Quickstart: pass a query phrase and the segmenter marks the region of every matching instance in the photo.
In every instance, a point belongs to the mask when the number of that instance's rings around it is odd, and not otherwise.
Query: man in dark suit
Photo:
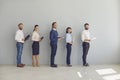
[[[52,23],[52,28],[50,32],[50,39],[51,53],[51,61],[50,66],[53,67],[57,67],[57,64],[54,63],[55,58],[57,50],[57,45],[58,39],[62,38],[60,37],[58,37],[57,27],[57,23],[55,22]]]

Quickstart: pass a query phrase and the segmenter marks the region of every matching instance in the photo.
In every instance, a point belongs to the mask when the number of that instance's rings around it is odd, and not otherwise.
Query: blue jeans
[[[16,43],[17,51],[17,58],[16,56],[17,60],[17,65],[21,64],[21,59],[23,48],[23,43],[19,42]]]
[[[50,43],[52,44],[50,44],[51,46],[51,65],[54,65],[55,58],[57,50],[57,44]]]
[[[72,45],[68,43],[67,42],[66,49],[67,47],[67,52],[66,61],[67,65],[71,64],[70,59],[72,47],[71,48]]]

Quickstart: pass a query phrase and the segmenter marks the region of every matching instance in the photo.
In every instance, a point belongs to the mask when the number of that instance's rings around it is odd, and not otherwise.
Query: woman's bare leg
[[[36,60],[36,66],[39,67],[39,55],[37,55],[35,56]]]
[[[34,61],[35,57],[36,56],[32,55],[32,66],[35,67],[35,62]]]

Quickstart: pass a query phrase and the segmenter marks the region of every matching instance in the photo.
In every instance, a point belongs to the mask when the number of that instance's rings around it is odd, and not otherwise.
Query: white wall
[[[119,9],[119,22],[120,20],[120,0],[118,1]],[[119,30],[120,28],[120,21],[119,23]],[[119,52],[120,50],[120,45],[119,46]],[[119,35],[119,39],[120,41],[120,37]],[[120,35],[120,30],[119,33]],[[118,43],[120,44],[120,42]]]
[[[90,64],[107,64],[118,63],[120,62],[119,57],[120,57],[119,50],[119,29],[120,31],[119,24],[119,10],[118,6],[120,6],[120,4],[118,4],[118,0],[0,0],[0,64],[15,64],[16,56],[16,49],[14,37],[15,33],[17,29],[17,24],[21,22],[24,23],[24,30],[25,34],[31,33],[35,24],[38,24],[40,27],[41,36],[42,34],[45,38],[40,44],[40,60],[41,64],[48,64],[50,59],[50,55],[49,36],[49,32],[51,28],[51,23],[55,20],[58,24],[58,31],[61,36],[65,35],[65,30],[67,26],[73,27],[74,43],[71,57],[73,65],[74,64],[81,64],[82,62],[82,58],[81,60],[82,55],[81,38],[80,39],[81,32],[83,29],[83,24],[86,22],[90,23],[90,30],[93,35],[97,37],[97,38],[98,39],[91,43],[91,46],[88,57],[88,60]],[[66,56],[65,40],[63,40],[58,42],[58,50],[56,58],[56,63],[61,64],[65,64],[65,54]],[[22,60],[27,64],[31,64],[31,58],[32,52],[31,47],[32,43],[30,40],[25,43]]]

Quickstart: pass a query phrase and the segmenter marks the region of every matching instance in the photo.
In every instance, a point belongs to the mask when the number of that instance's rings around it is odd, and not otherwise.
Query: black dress
[[[32,49],[33,55],[39,55],[39,41],[34,41],[32,45]]]

